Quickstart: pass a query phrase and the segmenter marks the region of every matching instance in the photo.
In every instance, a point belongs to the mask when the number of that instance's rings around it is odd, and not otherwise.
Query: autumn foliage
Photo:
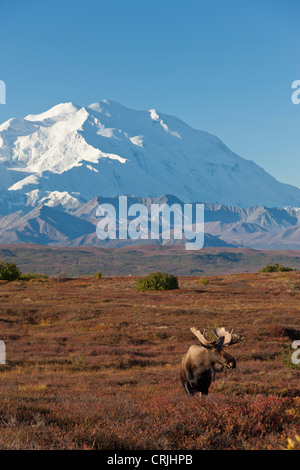
[[[291,342],[299,338],[300,276],[297,272],[208,276],[208,282],[200,283],[198,277],[179,277],[179,290],[140,292],[136,290],[137,277],[105,278],[39,278],[12,282],[0,281],[0,339],[5,341],[7,348],[7,365],[0,365],[1,389],[0,416],[0,449],[206,449],[271,449],[296,448],[299,431],[299,366],[291,366]],[[221,325],[245,337],[242,343],[232,346],[231,351],[237,362],[236,370],[218,373],[207,398],[187,397],[180,383],[179,368],[181,357],[195,340],[188,329],[193,326],[210,331]]]

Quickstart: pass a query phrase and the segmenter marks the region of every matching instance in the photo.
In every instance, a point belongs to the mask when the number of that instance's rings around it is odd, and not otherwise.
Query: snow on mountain
[[[27,200],[26,205],[29,206],[34,207],[38,204],[42,204],[46,206],[53,207],[57,207],[57,209],[60,205],[62,209],[71,212],[77,209],[81,206],[83,202],[79,196],[75,197],[70,195],[67,191],[63,192],[54,191],[52,192],[46,192],[42,193],[39,189],[27,193]]]
[[[165,194],[173,194],[185,202],[198,201],[244,207],[264,205],[270,207],[300,206],[300,189],[286,184],[280,183],[252,161],[245,160],[234,153],[218,138],[203,131],[195,130],[176,117],[165,115],[154,109],[147,111],[138,111],[127,108],[115,102],[105,100],[84,107],[69,103],[62,103],[41,114],[27,116],[23,119],[11,119],[0,126],[0,189],[26,197],[29,205],[38,204],[46,198],[49,206],[61,204],[66,208],[78,201],[87,201],[99,195],[109,197],[124,194],[131,194],[142,197],[153,197]]]

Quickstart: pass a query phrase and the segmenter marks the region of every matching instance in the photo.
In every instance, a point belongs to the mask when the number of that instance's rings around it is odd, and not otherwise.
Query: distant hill
[[[106,276],[139,275],[144,275],[154,271],[163,271],[179,275],[196,275],[200,276],[247,272],[257,272],[263,265],[277,263],[300,270],[300,252],[289,250],[261,251],[249,249],[229,248],[204,248],[198,251],[187,251],[181,246],[142,246],[115,248],[85,247],[66,248],[45,246],[29,244],[0,245],[0,260],[7,261],[12,261],[18,265],[23,272],[41,273],[53,276],[60,275],[66,277],[92,275],[99,270]]]

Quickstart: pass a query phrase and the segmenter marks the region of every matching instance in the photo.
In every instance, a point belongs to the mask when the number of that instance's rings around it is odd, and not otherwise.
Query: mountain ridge
[[[48,205],[41,203],[32,208],[27,206],[25,210],[19,209],[10,214],[0,215],[0,244],[30,243],[53,246],[84,246],[117,247],[132,245],[152,244],[157,245],[177,245],[184,244],[185,240],[172,239],[174,224],[171,219],[171,240],[151,240],[149,231],[148,240],[119,240],[117,230],[117,238],[113,240],[100,240],[96,233],[96,226],[99,220],[97,216],[97,207],[102,204],[110,204],[115,207],[118,226],[118,215],[119,197],[111,198],[98,196],[87,202],[82,202],[78,205],[70,205],[68,210],[56,200],[57,206],[50,205],[54,200],[48,201]],[[204,211],[205,247],[245,247],[259,250],[268,249],[300,249],[300,211],[294,208],[278,209],[264,207],[240,208],[214,204],[204,204]],[[164,195],[156,198],[139,198],[132,196],[127,197],[128,207],[132,204],[143,204],[149,209],[152,204],[160,205],[167,204],[171,209],[173,204],[179,205],[183,209],[184,202],[171,195]],[[149,220],[150,214],[148,211],[147,222],[149,228]]]
[[[0,125],[0,190],[8,196],[14,193],[26,199],[33,206],[55,193],[57,198],[62,193],[72,198],[88,201],[99,194],[104,197],[111,197],[123,194],[132,194],[138,197],[154,197],[164,194],[171,194],[186,202],[199,201],[207,203],[216,203],[239,207],[266,206],[271,207],[300,206],[300,189],[283,183],[279,182],[251,160],[246,160],[234,153],[217,137],[204,131],[194,129],[176,117],[164,114],[154,109],[143,111],[133,110],[113,101],[104,100],[87,106],[82,106],[71,103],[61,103],[40,114],[31,114],[22,119],[13,118]]]

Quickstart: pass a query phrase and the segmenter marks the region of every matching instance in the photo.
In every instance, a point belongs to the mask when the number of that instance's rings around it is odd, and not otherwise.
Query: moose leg
[[[181,382],[188,396],[192,396],[194,392],[194,391],[190,383],[191,382],[185,381],[181,379]]]
[[[211,384],[212,379],[212,375],[210,370],[206,370],[202,375],[200,379],[198,379],[197,386],[197,390],[199,393],[200,391],[199,396],[205,395],[208,395],[208,391]]]

